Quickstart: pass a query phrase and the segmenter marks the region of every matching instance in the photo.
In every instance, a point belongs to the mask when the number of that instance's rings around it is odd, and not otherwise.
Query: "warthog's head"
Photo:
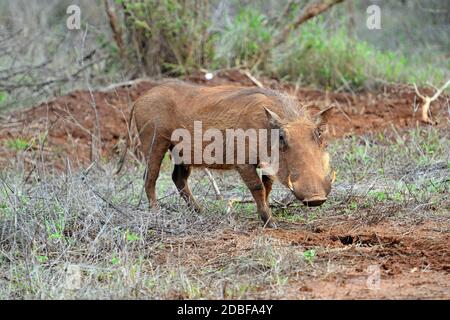
[[[279,168],[277,174],[279,181],[290,189],[298,199],[308,206],[319,206],[325,202],[331,189],[331,177],[329,163],[329,154],[325,151],[324,131],[327,117],[331,108],[325,110],[320,112],[311,118],[306,117],[293,121],[284,121],[275,113],[266,108],[266,113],[268,117],[271,128],[279,129],[279,142],[280,146],[279,161]]]

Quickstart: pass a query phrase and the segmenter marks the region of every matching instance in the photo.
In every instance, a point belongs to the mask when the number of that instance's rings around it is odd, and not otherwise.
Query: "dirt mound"
[[[87,164],[91,158],[92,133],[96,127],[96,111],[99,125],[101,153],[103,157],[110,158],[119,151],[118,144],[124,141],[127,135],[126,122],[132,102],[139,96],[156,85],[155,81],[143,80],[130,84],[111,88],[106,91],[75,91],[67,95],[58,97],[51,101],[25,110],[21,110],[0,116],[0,161],[4,164],[10,158],[14,158],[18,150],[28,147],[40,150],[43,157],[58,169],[64,168],[69,158],[72,166]],[[343,93],[336,93],[305,89],[297,89],[291,85],[265,79],[264,86],[285,91],[295,95],[306,104],[314,108],[322,108],[331,104],[336,105],[329,125],[331,136],[336,137],[394,128],[398,129],[415,126],[419,123],[418,116],[414,109],[416,101],[412,88],[398,86],[386,88],[381,92]],[[237,70],[226,72],[215,77],[210,81],[206,81],[202,75],[193,76],[188,80],[208,85],[231,84],[249,86],[254,84],[244,75]],[[447,116],[444,109],[444,98],[440,98],[432,107],[434,117],[445,125]],[[26,161],[33,163],[33,159],[28,157]],[[426,90],[421,90],[427,94],[432,94]],[[23,143],[14,143],[19,140]]]
[[[258,228],[245,232],[225,229],[221,234],[213,233],[200,238],[173,238],[167,251],[159,257],[159,262],[163,264],[175,261],[183,265],[194,265],[198,268],[222,268],[237,259],[244,259],[246,252],[253,250],[262,242],[272,240],[270,247],[277,251],[289,250],[293,254],[315,249],[315,255],[308,265],[301,268],[287,281],[282,297],[271,291],[270,286],[258,288],[251,298],[318,299],[419,298],[448,298],[450,257],[448,245],[449,239],[448,233],[435,231],[440,227],[434,222],[426,222],[419,225],[407,226],[391,220],[385,221],[379,224],[360,226],[350,219],[338,223],[322,220],[320,229],[311,230],[304,224],[290,224],[289,229],[265,230]],[[369,277],[379,273],[379,283],[372,287],[368,286]]]

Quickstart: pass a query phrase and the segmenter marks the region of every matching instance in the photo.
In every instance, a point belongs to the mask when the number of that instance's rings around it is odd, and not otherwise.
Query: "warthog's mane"
[[[303,105],[294,97],[288,94],[270,89],[262,88],[253,87],[249,88],[243,88],[229,93],[228,96],[224,97],[224,100],[235,101],[237,99],[243,102],[248,101],[247,103],[256,106],[264,106],[270,109],[274,106],[276,106],[276,110],[271,110],[278,114],[283,119],[289,121],[296,121],[300,119],[310,120],[309,114]],[[265,105],[265,99],[258,99],[258,95],[268,99],[272,102],[268,105]]]

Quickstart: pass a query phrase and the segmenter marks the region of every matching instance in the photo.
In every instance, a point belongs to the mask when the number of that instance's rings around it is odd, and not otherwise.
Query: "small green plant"
[[[138,234],[131,232],[128,230],[126,230],[125,235],[125,239],[130,242],[136,241],[140,240],[140,238]]]
[[[120,260],[114,253],[110,261],[110,262],[112,265],[116,265],[120,263]]]
[[[9,207],[6,202],[0,202],[0,213],[5,214],[5,215],[10,213]]]
[[[49,240],[56,240],[63,239],[64,237],[64,228],[65,230],[64,216],[60,214],[58,220],[54,221],[46,221],[46,225],[48,237]],[[60,206],[57,204],[55,204],[54,209],[58,208]]]
[[[387,200],[388,198],[388,196],[386,192],[382,191],[371,191],[367,194],[370,196],[376,199],[377,201],[382,202]]]
[[[305,261],[311,264],[312,264],[316,256],[316,251],[314,249],[310,249],[303,252],[303,257]]]
[[[54,232],[48,235],[50,236],[47,238],[52,239],[60,239],[62,238],[62,234],[59,232]]]
[[[40,263],[44,263],[48,261],[49,260],[48,256],[44,255],[39,255],[37,258]]]
[[[358,203],[356,201],[352,201],[349,205],[349,209],[354,210],[356,210],[358,207]]]
[[[33,145],[33,141],[28,141],[24,139],[20,138],[16,138],[14,139],[10,139],[5,142],[7,148],[17,151],[21,151],[25,150],[29,148]]]

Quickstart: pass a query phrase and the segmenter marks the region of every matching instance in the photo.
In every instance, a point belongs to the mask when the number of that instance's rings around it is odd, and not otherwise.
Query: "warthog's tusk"
[[[288,186],[288,187],[293,193],[294,191],[293,185],[291,181],[290,176],[288,176],[288,182],[287,180]]]
[[[336,179],[336,172],[334,169],[331,175],[331,183],[334,183]]]

